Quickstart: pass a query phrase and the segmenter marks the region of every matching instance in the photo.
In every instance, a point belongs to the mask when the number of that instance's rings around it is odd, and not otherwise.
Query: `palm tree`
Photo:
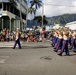
[[[33,12],[35,17],[36,9],[31,7],[28,9],[28,13],[33,14]]]
[[[40,0],[32,0],[30,1],[31,7],[32,9],[35,4],[35,11],[34,16],[35,18],[36,10],[36,9],[40,8],[42,5],[42,1]]]
[[[35,18],[36,10],[36,9],[31,7],[28,9],[28,14],[29,12],[32,16],[33,13]],[[34,22],[33,23],[34,25]]]
[[[42,5],[42,1],[40,0],[31,0],[30,3],[32,8],[35,4],[35,8],[37,9],[41,7]]]
[[[40,8],[42,5],[42,1],[40,0],[32,0],[30,1],[31,7],[29,8],[34,9],[35,9],[34,11],[33,9],[34,16],[34,18],[36,14],[36,9]],[[35,8],[32,7],[35,5]]]

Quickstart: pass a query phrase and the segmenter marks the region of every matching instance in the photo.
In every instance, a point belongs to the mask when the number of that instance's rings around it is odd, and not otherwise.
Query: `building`
[[[27,27],[32,28],[30,27],[36,26],[40,26],[40,23],[36,20],[27,20]]]
[[[57,29],[62,28],[64,27],[59,25],[61,24],[55,24],[53,27],[53,29]]]
[[[27,12],[26,7],[26,0],[0,0],[0,30],[6,28],[10,30],[11,31],[17,29],[15,28],[20,28],[21,31],[25,30],[26,20],[26,16]]]
[[[74,22],[70,22],[65,25],[65,27],[67,27],[72,30],[76,30],[76,21],[72,21]]]
[[[53,29],[53,25],[45,25],[46,29],[46,31],[51,31],[49,30]]]

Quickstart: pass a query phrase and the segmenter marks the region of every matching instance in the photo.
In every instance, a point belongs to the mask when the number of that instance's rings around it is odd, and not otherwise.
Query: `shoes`
[[[56,49],[55,46],[54,49]]]
[[[11,48],[14,49],[16,48]]]
[[[52,45],[51,43],[52,47],[54,47],[53,43]]]
[[[54,52],[57,52],[55,49]]]
[[[65,54],[65,56],[70,56],[70,54]]]
[[[69,50],[72,50],[72,48],[69,48]]]
[[[16,48],[11,48],[14,49]],[[23,48],[18,48],[21,49]]]
[[[76,53],[75,49],[73,52],[75,52]]]
[[[23,48],[18,48],[21,49]]]
[[[62,54],[60,53],[57,55],[62,56]]]

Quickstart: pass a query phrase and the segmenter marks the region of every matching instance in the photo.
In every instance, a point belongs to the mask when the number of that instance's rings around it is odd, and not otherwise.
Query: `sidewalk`
[[[0,42],[0,48],[2,47],[6,47],[4,48],[9,47],[13,47],[14,45],[14,41],[11,41],[7,42]],[[22,42],[21,41],[21,43],[22,43]],[[18,46],[17,45],[17,47],[18,47]]]

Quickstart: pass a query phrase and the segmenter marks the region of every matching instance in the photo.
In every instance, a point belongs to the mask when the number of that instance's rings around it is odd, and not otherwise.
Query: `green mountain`
[[[54,23],[62,25],[66,25],[64,24],[74,21],[76,21],[76,14],[65,14],[63,15],[62,15],[50,17],[47,18],[48,24],[54,25]]]

